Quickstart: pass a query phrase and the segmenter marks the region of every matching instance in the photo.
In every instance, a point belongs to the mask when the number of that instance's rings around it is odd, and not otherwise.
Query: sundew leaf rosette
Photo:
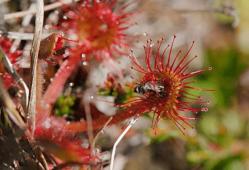
[[[172,43],[162,50],[161,49],[163,39],[159,40],[155,49],[155,55],[153,52],[154,47],[152,40],[148,40],[144,48],[145,53],[143,57],[146,66],[142,66],[137,59],[134,54],[129,55],[133,65],[131,69],[135,70],[141,74],[141,78],[134,83],[134,92],[138,94],[132,97],[122,104],[115,104],[119,108],[109,124],[115,124],[134,116],[138,116],[150,112],[154,113],[153,124],[155,128],[160,118],[166,118],[172,120],[175,125],[182,131],[184,131],[186,125],[192,127],[189,121],[197,118],[194,116],[190,117],[183,114],[195,113],[208,110],[207,106],[208,102],[204,100],[201,96],[191,93],[191,91],[209,91],[208,89],[204,89],[192,86],[193,81],[192,78],[208,70],[212,69],[211,67],[194,71],[189,71],[190,64],[197,56],[189,58],[189,55],[194,44],[194,41],[189,49],[184,53],[180,50],[174,56],[172,53],[174,43],[176,36],[174,36]],[[102,128],[109,118],[108,116],[102,115],[95,119],[92,123],[94,129]],[[67,126],[67,128],[77,131],[86,131],[86,123],[78,123]]]
[[[91,53],[95,58],[100,59],[112,57],[116,54],[124,54],[125,50],[128,45],[127,41],[130,37],[125,32],[131,25],[130,21],[131,17],[134,13],[132,12],[126,12],[128,7],[131,3],[125,4],[117,8],[117,1],[113,0],[109,1],[99,1],[95,0],[91,1],[87,0],[78,2],[77,6],[69,6],[65,7],[64,11],[65,13],[63,18],[58,24],[58,28],[67,34],[73,36],[79,41],[79,45],[78,50],[83,49],[79,46],[89,49],[81,52],[87,53]]]

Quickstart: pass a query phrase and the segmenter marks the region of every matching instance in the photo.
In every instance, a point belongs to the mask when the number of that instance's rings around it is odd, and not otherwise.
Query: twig
[[[37,8],[35,25],[35,29],[34,38],[32,43],[31,54],[31,61],[32,79],[30,91],[30,95],[28,107],[28,112],[29,118],[31,125],[32,133],[34,132],[35,126],[36,105],[36,95],[37,73],[38,55],[39,54],[40,42],[42,37],[42,33],[44,16],[44,4],[43,0],[37,0]]]
[[[236,27],[239,23],[239,16],[238,12],[236,12],[235,8],[231,6],[228,6],[224,5],[219,8],[212,8],[196,9],[172,9],[175,11],[181,13],[216,13],[225,15],[229,16],[233,18],[233,26]]]
[[[24,81],[21,77],[17,72],[11,62],[8,57],[3,51],[0,46],[0,55],[3,60],[4,65],[8,73],[15,79],[17,83],[21,83],[20,84],[23,88],[25,95],[25,102],[27,108],[28,105],[29,91],[28,87]]]
[[[26,15],[22,20],[21,26],[22,26],[19,30],[20,33],[23,33],[25,31],[25,27],[27,27],[30,23],[33,17],[33,15]],[[20,44],[22,40],[23,39],[15,39],[10,50],[11,51],[15,51],[16,49]],[[34,2],[30,5],[29,10],[37,8],[36,7],[36,3]],[[33,34],[32,37],[33,39]]]
[[[77,166],[81,166],[84,164],[77,162],[68,162],[60,164],[52,169],[53,170],[61,170],[66,168],[67,167]]]
[[[48,165],[48,164],[44,155],[42,151],[41,147],[40,147],[36,145],[33,146],[33,151],[34,155],[36,158],[38,164],[41,170],[49,170]]]
[[[96,134],[93,140],[93,145],[92,143],[93,147],[95,147],[96,142],[101,133],[102,133],[111,121],[113,118],[114,117],[110,117],[104,125],[102,129]]]
[[[136,122],[138,119],[138,117],[134,117],[129,123],[129,124],[126,128],[118,138],[114,144],[113,146],[110,165],[110,170],[115,170],[113,169],[114,167],[114,163],[116,150],[117,146],[129,130]]]
[[[231,16],[230,12],[234,10],[232,7],[224,6],[221,7],[223,8],[211,8],[195,9],[174,9],[173,7],[172,11],[173,10],[180,13],[201,13],[212,12],[224,14]]]
[[[15,32],[8,32],[0,30],[0,36],[5,36],[11,39],[27,40],[33,40],[33,38],[34,34],[32,33]],[[45,38],[49,35],[51,35],[47,33],[43,33],[42,36],[42,38]]]
[[[27,11],[23,11],[7,14],[4,15],[4,20],[7,20],[16,18],[20,18],[30,14],[35,14],[36,12],[36,10],[25,10]],[[66,4],[68,4],[79,1],[80,0],[61,0],[61,2],[57,2],[44,6],[44,11],[49,11],[60,7]]]
[[[0,30],[0,35],[8,37],[12,39],[18,39],[27,40],[31,40],[33,39],[33,35],[32,33],[28,33],[14,32],[7,32]]]

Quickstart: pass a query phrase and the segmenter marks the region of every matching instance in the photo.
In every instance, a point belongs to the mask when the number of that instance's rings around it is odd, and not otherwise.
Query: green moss
[[[56,102],[55,107],[55,115],[58,116],[70,116],[73,112],[72,108],[75,102],[75,97],[73,96],[60,96]]]

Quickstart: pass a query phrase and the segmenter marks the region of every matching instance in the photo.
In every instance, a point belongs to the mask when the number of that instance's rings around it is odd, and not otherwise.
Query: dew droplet
[[[143,36],[147,36],[146,37],[149,35],[147,34],[149,33],[145,32],[144,31]]]
[[[69,85],[71,87],[75,84],[72,82],[70,82]]]
[[[83,52],[81,55],[82,60],[83,59],[87,58],[86,57],[86,56]]]
[[[88,63],[85,61],[81,63],[84,65],[85,67]]]

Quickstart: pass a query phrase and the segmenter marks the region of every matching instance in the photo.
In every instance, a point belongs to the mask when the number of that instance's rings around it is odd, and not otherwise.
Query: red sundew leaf
[[[4,87],[8,89],[13,85],[15,84],[15,82],[13,78],[12,78],[10,74],[6,73],[3,73],[2,78],[4,81],[3,80],[4,86]]]
[[[195,117],[189,117],[182,115],[185,112],[194,112],[206,111],[208,110],[206,106],[209,103],[201,100],[200,96],[191,95],[188,89],[197,90],[202,90],[199,88],[190,86],[191,81],[187,81],[188,79],[197,75],[209,69],[198,70],[193,72],[186,73],[186,68],[195,57],[189,60],[187,60],[189,53],[193,46],[193,43],[184,55],[180,57],[181,52],[178,52],[174,57],[172,53],[175,37],[174,38],[170,46],[166,47],[161,54],[160,48],[163,40],[158,41],[158,47],[154,56],[152,52],[152,42],[150,39],[144,48],[145,52],[144,60],[146,65],[145,67],[140,65],[133,54],[130,57],[136,71],[140,72],[142,75],[141,79],[136,84],[138,85],[133,89],[139,95],[131,99],[127,103],[119,105],[119,109],[109,124],[115,124],[134,116],[143,114],[147,112],[154,112],[153,126],[155,127],[160,118],[167,118],[173,121],[174,124],[182,131],[186,128],[182,125],[186,125],[192,127],[188,120],[195,120]],[[92,121],[93,129],[100,129],[108,121],[109,117],[103,115]],[[66,128],[69,130],[78,131],[85,131],[87,126],[85,122],[80,122],[68,125]],[[170,47],[166,60],[164,59],[169,47]],[[191,100],[187,97],[184,96],[191,96]],[[193,105],[198,105],[198,107],[193,107]],[[153,58],[155,62],[152,62]]]
[[[120,54],[119,51],[123,53],[127,47],[128,35],[124,32],[131,26],[130,22],[130,18],[135,13],[123,11],[128,7],[124,4],[124,8],[114,10],[117,3],[116,1],[81,1],[78,3],[71,6],[65,6],[64,11],[65,15],[59,22],[56,28],[62,30],[69,35],[73,34],[77,39],[81,45],[88,46],[91,54],[98,59],[113,57],[114,53]],[[116,47],[122,48],[123,52],[117,49]]]
[[[180,58],[181,50],[174,56],[172,55],[172,51],[174,43],[176,36],[174,36],[171,45],[166,47],[161,54],[160,50],[163,39],[158,42],[158,46],[155,55],[152,54],[152,41],[147,41],[145,48],[145,55],[144,60],[147,67],[142,67],[135,58],[134,54],[131,57],[135,69],[142,74],[141,81],[137,82],[138,86],[135,87],[139,89],[136,92],[140,95],[141,99],[143,105],[147,105],[147,110],[152,111],[156,114],[157,120],[160,118],[166,118],[171,119],[181,130],[183,126],[182,127],[181,123],[191,126],[188,122],[188,120],[192,120],[196,118],[182,116],[179,112],[181,111],[188,112],[197,112],[207,110],[206,106],[208,102],[203,101],[199,101],[200,99],[198,95],[197,97],[193,96],[187,103],[185,96],[189,94],[188,89],[191,88],[194,90],[197,89],[189,85],[191,83],[190,81],[186,82],[189,78],[196,76],[209,69],[198,70],[193,72],[185,73],[189,65],[196,57],[196,56],[187,61],[187,59],[193,46],[194,42],[185,54]],[[201,108],[193,108],[192,105],[197,103]],[[151,59],[154,59],[154,68],[151,67],[152,63]],[[168,54],[166,60],[164,59],[167,52]],[[169,51],[166,50],[170,47]]]
[[[37,108],[36,124],[34,132],[34,137],[35,141],[39,143],[47,151],[64,162],[78,162],[82,164],[93,164],[99,162],[100,160],[97,155],[93,155],[90,147],[84,148],[83,145],[83,141],[76,136],[79,131],[72,129],[67,129],[66,127],[71,124],[78,124],[73,122],[67,122],[64,118],[60,117],[50,116],[47,112],[43,112],[45,107]],[[97,116],[98,118],[100,114],[98,111]]]
[[[85,164],[89,164],[92,163],[97,160],[97,157],[92,156],[90,148],[85,148],[81,145],[83,145],[82,140],[79,139],[74,136],[75,134],[74,132],[66,130],[65,127],[67,123],[65,119],[51,116],[49,117],[44,117],[40,119],[42,117],[37,117],[36,121],[36,125],[34,133],[34,137],[36,141],[44,147],[44,149],[58,158],[66,162],[70,161],[77,162]]]

